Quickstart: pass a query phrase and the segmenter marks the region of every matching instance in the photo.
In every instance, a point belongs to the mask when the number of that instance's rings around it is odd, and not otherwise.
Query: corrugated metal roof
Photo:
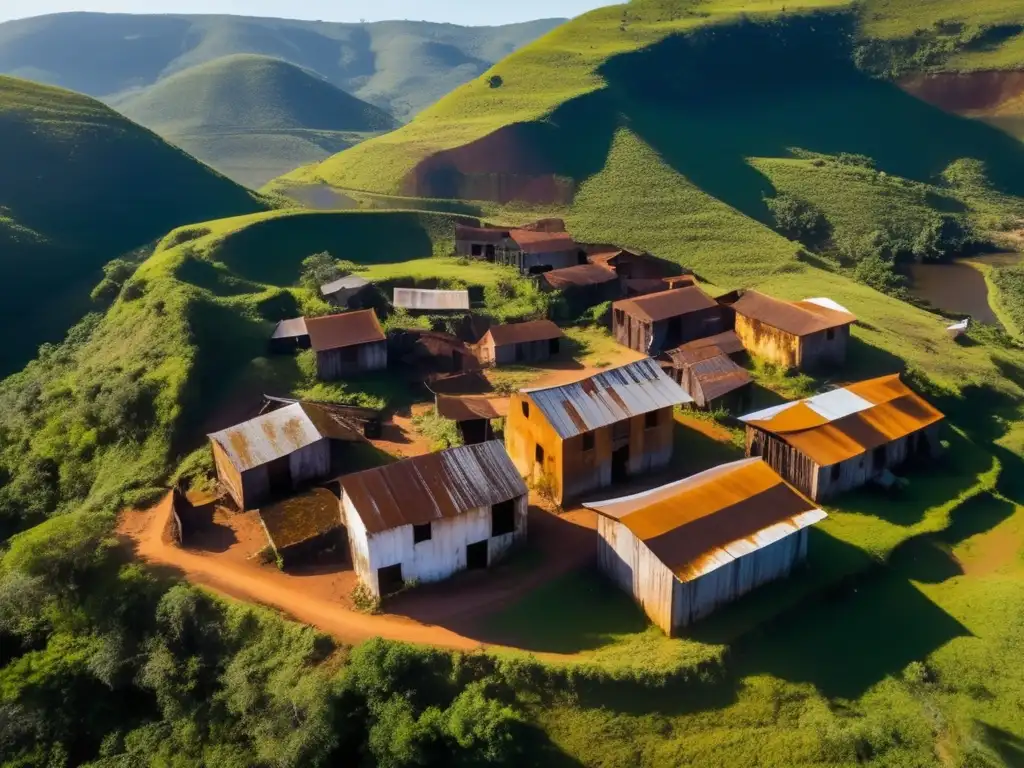
[[[538,320],[525,322],[492,326],[484,337],[490,336],[496,346],[503,346],[512,344],[551,340],[561,338],[563,334],[560,328],[553,322],[549,320]]]
[[[683,582],[690,581],[824,519],[826,514],[788,484],[758,457],[722,465],[689,478],[642,493],[618,499],[584,504],[598,513],[621,522],[639,539]]]
[[[402,288],[394,288],[393,305],[397,307],[418,310],[451,311],[467,310],[471,307],[468,290],[441,290]]]
[[[749,372],[735,363],[722,353],[684,364],[691,370],[699,385],[706,401],[714,400],[736,390],[751,384],[753,380]],[[705,348],[707,352],[716,348]]]
[[[799,304],[810,304],[820,306],[831,310],[848,314],[852,314],[847,308],[832,299],[825,297],[806,298]]]
[[[508,396],[485,395],[451,395],[437,394],[436,399],[436,410],[441,417],[459,422],[480,419],[494,419],[508,416],[510,399]]]
[[[618,277],[614,270],[597,264],[586,264],[548,271],[541,274],[540,278],[549,284],[553,289],[564,290],[568,288],[603,284],[617,280]]]
[[[295,403],[207,436],[222,448],[235,468],[240,472],[244,472],[291,454],[324,438],[341,439],[353,439],[352,431],[331,417],[327,411],[307,403]]]
[[[528,494],[528,489],[500,441],[490,441],[485,443],[460,447],[412,458],[385,466],[345,476],[340,481],[370,535],[406,525],[418,525],[441,519],[455,517],[472,509],[489,506]]]
[[[296,318],[283,320],[278,323],[272,336],[273,339],[295,338],[308,335],[305,318]]]
[[[647,295],[615,302],[614,309],[623,311],[633,316],[656,322],[698,311],[715,308],[718,304],[695,285],[681,288],[657,292]]]
[[[279,550],[307,541],[341,526],[341,510],[339,498],[326,488],[315,488],[275,504],[259,509],[259,515],[274,547]]]
[[[465,240],[479,242],[499,243],[509,237],[509,228],[485,227],[474,227],[460,224],[456,224],[456,240]]]
[[[370,285],[370,281],[356,275],[350,275],[328,283],[321,286],[320,290],[322,294],[326,296],[342,290],[354,290],[363,288]]]
[[[540,410],[561,438],[565,439],[639,415],[659,409],[692,402],[692,398],[652,360],[648,358],[604,372],[578,382],[551,388],[521,390]]]
[[[753,291],[747,291],[731,305],[737,313],[796,336],[803,336],[850,324],[856,321],[856,317],[847,311],[838,311],[820,302],[830,300],[822,300],[799,302],[788,302]]]
[[[925,428],[942,420],[944,416],[910,389],[895,374],[861,382],[806,399],[780,405],[740,417],[743,422],[774,435],[803,453],[821,466],[828,466],[850,459]]]
[[[375,311],[371,309],[355,311],[315,318],[307,318],[306,325],[313,350],[324,351],[362,344],[385,341],[386,337],[377,318]]]
[[[549,253],[571,251],[581,248],[567,232],[549,232],[518,229],[512,229],[509,234],[520,250],[525,253]]]
[[[727,331],[722,333],[694,341],[664,352],[663,356],[677,364],[691,362],[720,354],[735,355],[744,351],[744,346],[734,331]]]

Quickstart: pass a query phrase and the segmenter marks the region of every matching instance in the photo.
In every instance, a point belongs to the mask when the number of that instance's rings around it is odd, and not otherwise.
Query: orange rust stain
[[[253,458],[250,451],[250,447],[244,434],[238,431],[229,433],[229,440],[234,453],[238,456],[243,466],[248,467],[253,466]]]
[[[296,418],[291,418],[282,427],[282,431],[287,441],[288,445],[295,449],[299,447],[301,443],[304,431],[302,423]]]

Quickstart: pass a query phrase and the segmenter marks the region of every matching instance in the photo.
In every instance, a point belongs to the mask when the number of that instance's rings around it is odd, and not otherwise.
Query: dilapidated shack
[[[504,365],[543,362],[560,353],[563,334],[560,328],[550,319],[524,322],[492,326],[484,335],[476,346],[479,361],[485,365]]]
[[[696,285],[637,297],[616,302],[612,309],[613,334],[619,343],[644,354],[655,355],[690,341],[722,332],[726,329],[721,307]]]
[[[318,378],[325,381],[336,380],[360,373],[386,369],[388,360],[386,338],[374,310],[361,310],[316,318],[307,318],[306,323],[312,348],[316,354]]]
[[[295,403],[218,432],[209,435],[218,478],[241,510],[254,509],[294,492],[312,482],[327,478],[332,472],[333,460],[339,444],[360,439],[359,435],[324,409],[307,403]]]
[[[788,482],[817,502],[861,486],[912,459],[931,460],[940,450],[939,428],[944,416],[902,382],[897,374],[856,383],[806,399],[787,403],[743,416],[741,420],[746,424],[746,448],[748,456],[760,456]]]
[[[735,301],[725,304],[735,312],[735,331],[748,351],[773,363],[805,371],[840,366],[845,362],[851,327],[857,318],[842,306],[826,298],[814,298],[796,302],[788,302],[753,291],[745,291]]]
[[[491,393],[489,394],[469,394],[455,395],[437,394],[435,398],[436,413],[441,417],[456,422],[464,444],[471,445],[496,439],[498,435],[493,426],[496,420],[507,418],[509,407],[509,397]]]
[[[670,375],[692,397],[697,408],[709,410],[723,409],[738,414],[749,408],[753,383],[750,373],[731,359],[724,351],[713,345],[703,345],[696,347],[684,345],[662,354],[661,358]]]
[[[807,557],[809,527],[827,517],[825,513],[783,481],[768,465],[758,459],[747,459],[714,468],[694,476],[646,492],[622,498],[585,504],[598,513],[598,560],[600,569],[634,598],[657,626],[670,636],[761,585],[786,577]]]
[[[566,232],[550,232],[515,229],[510,231],[508,241],[497,249],[496,262],[517,268],[522,274],[538,274],[548,271],[588,263],[587,254],[584,248]]]
[[[271,338],[270,349],[271,353],[292,353],[300,349],[308,349],[310,345],[310,340],[304,317],[281,320],[275,328]]]
[[[456,224],[455,243],[455,255],[466,257],[481,258],[491,262],[495,261],[498,248],[507,247],[510,234],[510,228],[475,226]]]
[[[341,520],[341,507],[339,497],[325,487],[309,489],[293,497],[260,508],[259,516],[270,545],[284,567],[288,568],[305,563],[327,551],[345,552],[345,538]]]
[[[692,402],[692,398],[651,359],[643,359],[570,384],[542,389],[525,389],[513,395],[506,424],[505,439],[509,454],[522,476],[547,487],[558,502],[667,465],[673,455],[674,406]]]
[[[400,590],[407,583],[440,581],[464,569],[484,569],[496,563],[516,544],[525,540],[527,529],[528,489],[499,442],[492,441],[429,454],[346,476],[341,479],[343,518],[346,526],[354,570],[371,594],[382,597]]]
[[[330,282],[321,286],[320,291],[325,300],[334,306],[345,309],[361,309],[366,307],[368,303],[367,294],[373,290],[373,284],[368,280],[357,275],[349,275]]]

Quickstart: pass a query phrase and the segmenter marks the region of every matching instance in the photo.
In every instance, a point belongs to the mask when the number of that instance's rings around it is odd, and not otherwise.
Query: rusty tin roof
[[[499,243],[509,237],[509,228],[487,227],[477,227],[460,224],[456,224],[455,233],[456,240],[467,240],[481,242]]]
[[[321,293],[326,296],[342,290],[358,290],[370,285],[370,281],[362,277],[355,275],[349,275],[320,286]]]
[[[386,341],[386,339],[374,310],[369,309],[307,319],[306,323],[313,351],[324,351],[363,344]]]
[[[944,419],[942,414],[905,385],[897,374],[861,382],[806,399],[787,403],[740,417],[748,425],[774,435],[806,455],[821,466],[828,466],[850,459],[925,428]]]
[[[570,251],[581,248],[567,232],[550,232],[519,229],[512,229],[509,235],[523,253],[549,253]]]
[[[840,305],[827,299],[812,299],[799,302],[789,302],[754,291],[747,291],[731,306],[739,314],[796,336],[803,336],[854,323],[857,318],[845,309],[834,309]]]
[[[510,399],[508,396],[486,395],[451,395],[437,394],[436,399],[436,410],[441,417],[459,422],[481,419],[494,419],[508,416]]]
[[[706,347],[713,347],[730,356],[742,353],[746,350],[735,331],[730,330],[701,339],[696,340],[683,345],[676,349],[691,353]],[[676,351],[672,349],[669,354]]]
[[[315,488],[283,501],[260,509],[259,514],[272,545],[279,551],[304,542],[341,526],[341,510],[339,498],[327,488]]]
[[[455,517],[475,508],[491,506],[529,493],[525,483],[500,442],[490,441],[485,443],[460,447],[407,459],[396,463],[341,477],[341,485],[370,535],[406,525],[420,525],[436,520]]]
[[[278,323],[272,336],[272,339],[296,338],[308,335],[305,319],[304,317],[283,320]]]
[[[554,289],[559,290],[564,290],[568,288],[595,285],[599,285],[618,280],[618,276],[613,269],[597,264],[583,264],[549,271],[541,274],[540,278]]]
[[[613,308],[652,322],[656,322],[698,311],[714,308],[718,304],[697,286],[689,286],[681,288],[659,292],[615,302]]]
[[[566,439],[645,413],[694,401],[653,359],[647,358],[596,375],[578,382],[550,388],[521,390],[540,410],[561,438]]]
[[[235,468],[240,472],[245,472],[291,454],[325,438],[345,440],[355,439],[352,431],[332,417],[327,410],[308,403],[295,403],[207,436],[222,448]]]
[[[827,518],[825,513],[792,487],[759,458],[751,458],[719,466],[680,481],[628,497],[584,504],[589,508],[624,525],[683,582],[691,581]]]
[[[736,390],[752,384],[753,380],[749,372],[738,365],[722,352],[714,353],[718,348],[706,347],[698,351],[702,358],[682,363],[691,370],[707,401],[714,400]]]
[[[496,346],[543,341],[561,338],[563,334],[560,328],[553,322],[548,319],[492,326],[485,335],[483,341],[489,336]]]
[[[453,311],[467,310],[471,307],[468,290],[442,290],[403,288],[395,287],[393,297],[393,306],[402,308],[420,310]]]

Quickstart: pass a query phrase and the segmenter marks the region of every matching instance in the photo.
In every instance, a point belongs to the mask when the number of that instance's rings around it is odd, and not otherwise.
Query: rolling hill
[[[384,111],[350,95],[311,72],[279,59],[240,53],[198,65],[158,81],[154,85],[109,102],[117,110],[239,182],[257,188],[274,177],[329,156],[369,136],[394,128],[398,122]]]
[[[40,342],[60,338],[73,320],[87,309],[89,290],[100,280],[99,268],[107,261],[158,238],[175,226],[221,214],[228,215],[257,211],[265,207],[255,196],[97,101],[78,94],[9,77],[0,77],[0,143],[4,160],[0,183],[0,286],[3,321],[9,327],[17,323],[18,334],[9,334],[0,359],[0,371],[9,372],[30,357]]]
[[[476,28],[421,22],[397,21],[362,24],[312,22],[232,16],[201,16],[68,13],[0,23],[0,72],[76,90],[103,99],[148,86],[169,75],[229,55],[245,53],[277,57],[317,73],[332,84],[404,120],[463,83],[475,77],[508,54],[559,25],[561,18],[495,27]]]

